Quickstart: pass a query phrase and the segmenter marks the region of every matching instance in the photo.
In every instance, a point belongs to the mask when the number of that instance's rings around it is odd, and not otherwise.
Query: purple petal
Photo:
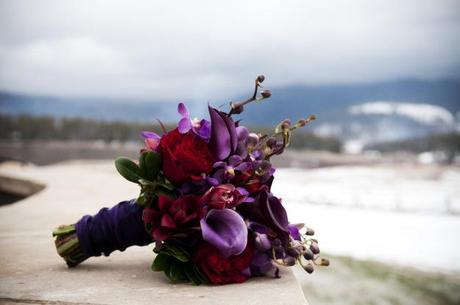
[[[228,164],[232,166],[235,166],[241,163],[242,161],[242,157],[238,155],[231,155],[229,159]]]
[[[249,194],[249,193],[246,189],[241,187],[237,187],[236,190],[243,196],[248,196]]]
[[[194,128],[195,133],[201,138],[207,140],[210,138],[211,132],[211,123],[208,121],[204,119],[202,119],[198,128]]]
[[[290,234],[295,240],[300,240],[300,234],[299,230],[296,226],[289,224],[288,227]]]
[[[228,117],[225,113],[222,113],[216,109],[209,106],[209,110],[211,121],[211,125],[210,148],[214,156],[219,160],[225,160],[230,154],[236,150],[237,146],[237,136],[235,126],[235,124],[232,119]]]
[[[141,133],[142,137],[147,138],[145,139],[152,138],[158,140],[162,139],[160,138],[162,137],[157,134],[153,132],[148,131],[144,131],[142,132]]]
[[[252,165],[248,162],[244,162],[242,163],[236,167],[234,169],[238,171],[244,171],[248,170],[251,166]]]
[[[217,161],[219,162],[215,162],[213,165],[213,168],[218,168],[225,167],[227,166],[226,162],[222,161]]]
[[[189,114],[187,109],[184,103],[180,102],[178,105],[178,109],[179,115],[180,113],[182,117],[187,118],[190,120]]]
[[[271,248],[272,246],[270,241],[267,235],[265,234],[256,234],[255,240],[255,244],[258,250],[263,251],[265,251]]]
[[[248,230],[242,217],[236,212],[230,209],[211,209],[205,218],[200,221],[203,238],[205,240],[218,249],[225,258],[226,258],[232,255],[237,255],[242,253],[247,246]]]
[[[179,121],[178,125],[178,129],[179,133],[184,134],[188,132],[192,127],[192,125],[190,120],[188,117],[184,117]]]
[[[240,141],[245,141],[247,139],[249,135],[249,131],[246,127],[242,126],[238,126],[237,128],[236,126],[237,139]]]

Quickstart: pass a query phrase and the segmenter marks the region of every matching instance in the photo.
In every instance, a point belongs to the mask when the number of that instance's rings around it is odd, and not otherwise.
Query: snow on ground
[[[441,269],[447,271],[460,271],[460,248],[458,234],[460,230],[460,173],[458,169],[381,167],[335,167],[311,170],[291,169],[277,169],[273,186],[273,193],[282,198],[292,222],[305,222],[316,230],[322,251],[337,255],[348,255],[358,258],[367,258],[413,266],[425,269]]]

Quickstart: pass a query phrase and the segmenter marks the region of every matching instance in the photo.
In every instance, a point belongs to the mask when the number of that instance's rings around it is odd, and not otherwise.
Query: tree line
[[[77,140],[81,141],[102,140],[108,142],[117,141],[122,142],[137,141],[141,142],[140,132],[146,130],[155,132],[161,134],[162,130],[160,124],[156,122],[151,124],[145,123],[117,121],[100,121],[82,118],[59,118],[48,116],[39,116],[21,115],[15,116],[0,114],[0,139],[6,141],[52,140]],[[339,139],[326,137],[320,137],[308,132],[301,131],[295,133],[292,140],[291,147],[295,149],[301,149],[324,150],[336,152],[340,152],[342,145]],[[271,134],[274,129],[265,127],[251,127],[250,130],[267,134]],[[167,124],[164,126],[168,130],[173,129],[175,125]]]

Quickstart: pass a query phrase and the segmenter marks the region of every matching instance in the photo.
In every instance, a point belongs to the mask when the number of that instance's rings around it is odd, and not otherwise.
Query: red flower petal
[[[174,221],[173,220],[170,215],[166,214],[164,214],[161,219],[161,226],[167,228],[176,228],[176,225]]]

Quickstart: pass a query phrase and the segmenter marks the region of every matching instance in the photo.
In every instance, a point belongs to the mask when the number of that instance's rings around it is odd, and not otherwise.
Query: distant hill
[[[310,130],[322,135],[337,136],[347,141],[358,141],[361,146],[369,143],[423,136],[427,134],[453,131],[458,128],[458,117],[460,113],[460,81],[456,80],[422,81],[418,80],[402,80],[367,84],[313,86],[301,85],[277,88],[270,87],[273,94],[271,98],[261,104],[249,105],[244,113],[239,117],[245,124],[263,126],[272,125],[286,118],[290,118],[294,121],[310,114],[316,114],[319,120],[313,124]],[[174,122],[178,120],[175,104],[170,101],[149,101],[132,99],[64,98],[24,95],[0,92],[0,113],[11,115],[26,114],[35,116],[46,115],[58,117],[79,117],[109,121],[124,121],[153,122],[156,117],[165,122]],[[391,112],[353,112],[351,109],[377,102],[396,110]],[[206,114],[207,101],[184,100],[193,116],[202,116]],[[428,115],[426,109],[432,109],[436,112],[453,118],[446,121],[416,119],[423,115]],[[417,115],[401,115],[397,110],[408,105],[415,104]],[[239,95],[228,99],[222,98],[215,106],[221,105],[223,100],[234,101],[247,96]]]

